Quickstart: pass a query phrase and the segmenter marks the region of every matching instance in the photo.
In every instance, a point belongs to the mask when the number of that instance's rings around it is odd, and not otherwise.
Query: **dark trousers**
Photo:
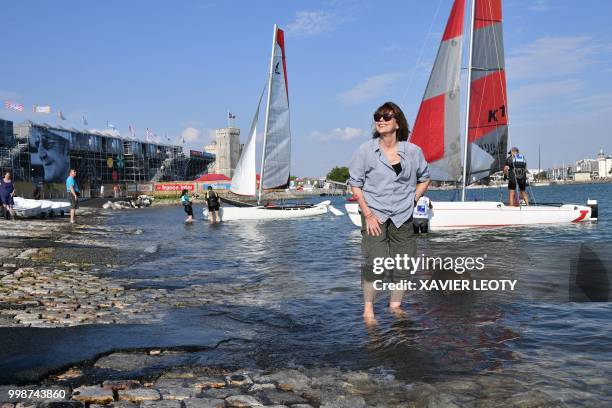
[[[412,218],[407,221],[398,228],[393,223],[390,219],[380,225],[381,233],[378,237],[367,233],[365,219],[362,214],[362,225],[361,229],[362,237],[362,253],[363,257],[362,272],[362,282],[371,282],[384,278],[383,274],[375,274],[373,271],[375,258],[383,258],[390,257],[394,258],[399,254],[402,258],[406,254],[410,257],[416,256],[416,244]],[[397,282],[410,277],[410,271],[403,269],[401,270],[391,270],[388,277],[390,281]]]

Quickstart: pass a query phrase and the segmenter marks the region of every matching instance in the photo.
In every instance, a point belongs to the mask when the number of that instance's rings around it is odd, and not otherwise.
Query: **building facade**
[[[139,183],[192,179],[205,172],[206,168],[214,161],[214,156],[209,154],[197,155],[186,155],[181,146],[151,143],[122,137],[117,133],[90,131],[36,123],[29,121],[12,126],[14,134],[13,144],[0,150],[0,166],[11,168],[16,180],[30,182],[39,186],[63,183],[70,168],[77,169],[77,180],[83,190],[99,191],[102,185],[135,185]]]

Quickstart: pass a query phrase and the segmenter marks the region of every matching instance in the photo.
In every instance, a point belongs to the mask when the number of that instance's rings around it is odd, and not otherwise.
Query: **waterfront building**
[[[181,146],[166,144],[145,142],[130,138],[121,137],[117,131],[106,132],[83,130],[26,121],[12,126],[14,134],[12,144],[0,150],[0,166],[11,168],[16,180],[31,183],[49,190],[62,191],[62,186],[70,168],[75,168],[78,174],[77,179],[82,191],[87,195],[96,196],[103,185],[106,191],[120,190],[137,191],[137,184],[176,180],[192,180],[204,172],[213,161],[215,156],[205,153],[185,155]]]
[[[599,153],[597,157],[597,161],[598,177],[601,178],[607,178],[612,177],[612,158],[609,154],[607,157],[604,153],[603,149],[600,149]]]

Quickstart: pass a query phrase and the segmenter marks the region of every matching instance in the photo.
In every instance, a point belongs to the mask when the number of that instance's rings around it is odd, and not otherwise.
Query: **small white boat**
[[[51,210],[52,215],[60,215],[64,212],[66,212],[70,210],[71,203],[67,202],[59,202],[51,201],[52,205]]]
[[[554,206],[542,205],[511,207],[499,202],[484,201],[480,202],[471,201],[457,202],[432,202],[429,221],[429,231],[436,231],[473,228],[478,228],[543,224],[558,224],[583,222],[591,220],[592,209],[588,206],[568,204]],[[361,227],[361,218],[358,205],[353,203],[344,205],[351,220],[356,226]]]
[[[53,202],[46,200],[39,200],[39,201],[41,204],[41,214],[44,215],[50,215],[52,212]]]
[[[291,132],[290,133],[289,108],[284,42],[284,31],[275,25],[273,37],[269,76],[267,86],[268,94],[262,151],[261,174],[259,187],[257,187],[256,143],[258,116],[265,89],[260,96],[256,111],[252,121],[248,139],[243,148],[232,179],[230,190],[237,195],[252,197],[258,196],[258,203],[260,203],[264,189],[274,189],[287,184],[290,174]],[[224,205],[220,210],[222,221],[287,219],[322,215],[329,211],[336,215],[343,215],[340,211],[331,206],[329,200],[316,204],[268,205],[246,206],[242,204],[233,207]],[[203,212],[207,217],[207,209]]]
[[[15,205],[14,207],[15,215],[22,218],[29,218],[39,216],[41,213],[41,202],[36,200],[25,199],[21,197],[14,197],[14,201]]]
[[[248,207],[236,207],[224,206],[220,209],[222,221],[247,220],[263,220],[307,217],[321,215],[327,213],[330,206],[330,200],[316,204],[286,205],[258,206]],[[208,212],[205,209],[205,214]]]

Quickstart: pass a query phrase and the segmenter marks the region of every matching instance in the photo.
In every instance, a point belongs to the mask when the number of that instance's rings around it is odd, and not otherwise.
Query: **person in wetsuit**
[[[216,222],[220,222],[220,202],[219,195],[213,190],[212,186],[209,185],[206,192],[205,199],[206,199],[209,212],[209,219],[211,223]]]
[[[518,206],[519,204],[516,198],[516,190],[517,184],[520,192],[520,198],[524,201],[525,205],[529,205],[528,196],[526,192],[527,172],[527,164],[524,156],[519,153],[519,149],[517,147],[513,147],[507,159],[503,170],[504,174],[504,178],[508,180],[509,206]]]
[[[184,189],[185,190],[182,190],[180,199],[185,211],[188,216],[189,217],[184,221],[188,223],[193,221],[193,214],[192,203],[191,198],[188,193],[188,190]]]

